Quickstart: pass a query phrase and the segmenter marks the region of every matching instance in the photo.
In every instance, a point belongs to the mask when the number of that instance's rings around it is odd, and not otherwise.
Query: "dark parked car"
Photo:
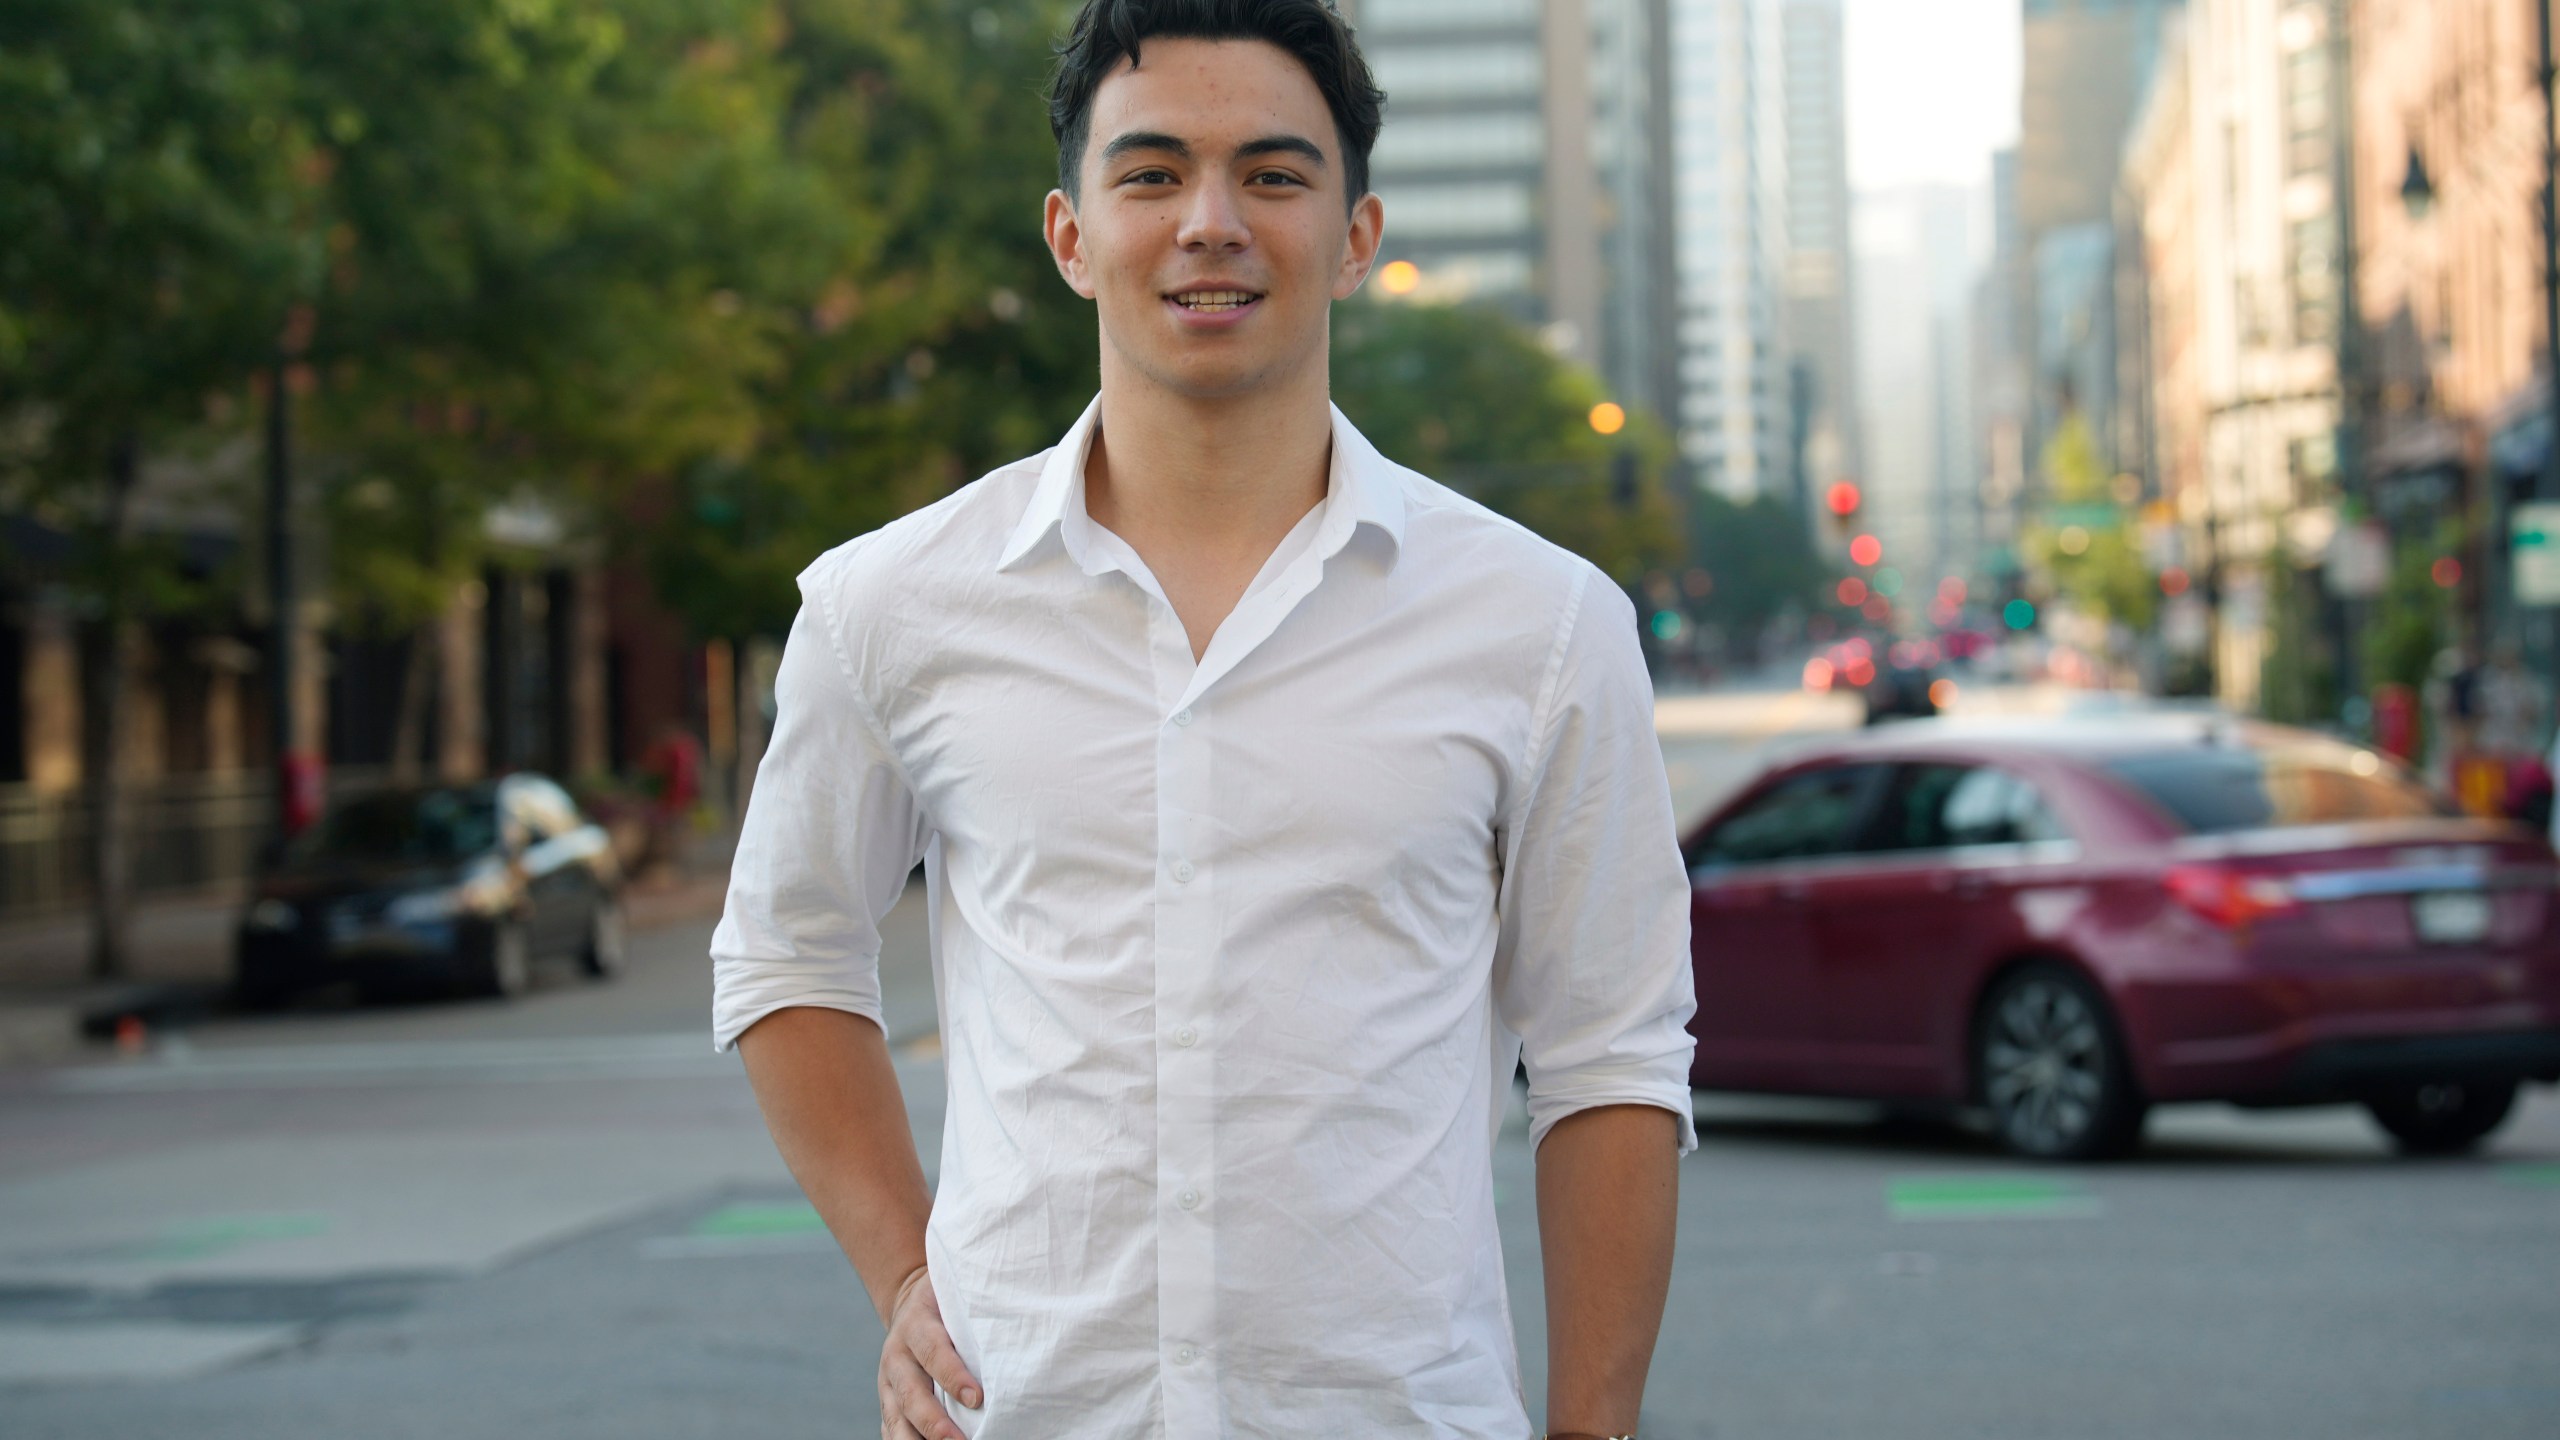
[[[558,784],[521,773],[495,782],[379,792],[345,802],[288,845],[261,875],[238,932],[235,975],[239,995],[251,1006],[271,1006],[302,987],[350,979],[369,993],[423,981],[458,986],[475,993],[510,997],[528,988],[538,958],[572,955],[590,977],[609,978],[622,964],[624,946],[619,874],[606,831],[585,818]]]
[[[1940,709],[1934,690],[1935,675],[1927,669],[1914,666],[1889,666],[1880,669],[1872,681],[1862,688],[1865,724],[1871,726],[1894,720],[1936,717]]]
[[[2560,868],[2546,839],[2520,828],[2457,816],[2387,758],[2316,734],[2204,715],[2029,722],[1920,721],[1832,741],[1767,772],[1688,838],[1697,998],[1695,1083],[1704,1088],[1854,1096],[1983,1110],[2008,1146],[2035,1157],[2092,1158],[2132,1148],[2154,1103],[2224,1100],[2249,1107],[2360,1102],[2409,1153],[2472,1148],[2504,1121],[2520,1083],[2560,1081]]]

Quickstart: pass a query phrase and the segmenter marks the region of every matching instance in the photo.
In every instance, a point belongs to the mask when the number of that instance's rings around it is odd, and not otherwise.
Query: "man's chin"
[[[1186,399],[1209,401],[1240,399],[1285,383],[1297,370],[1290,357],[1259,350],[1253,354],[1240,353],[1235,348],[1221,354],[1133,354],[1125,348],[1115,347],[1137,375],[1153,388]],[[1315,363],[1322,364],[1323,349],[1315,347]]]

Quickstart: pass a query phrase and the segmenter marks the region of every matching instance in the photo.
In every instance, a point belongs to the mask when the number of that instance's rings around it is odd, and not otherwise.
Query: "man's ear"
[[[1363,196],[1353,207],[1346,249],[1332,292],[1336,300],[1347,299],[1358,290],[1373,266],[1383,238],[1383,206],[1378,196],[1372,192]]]
[[[1089,300],[1094,298],[1095,292],[1084,251],[1081,226],[1072,201],[1062,190],[1053,189],[1047,194],[1044,204],[1044,236],[1059,273],[1078,295]]]

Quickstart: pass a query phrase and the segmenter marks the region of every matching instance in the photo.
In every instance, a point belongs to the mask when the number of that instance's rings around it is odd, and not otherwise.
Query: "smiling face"
[[[1139,66],[1123,62],[1094,94],[1077,200],[1052,191],[1047,204],[1047,235],[1061,272],[1078,293],[1098,302],[1107,385],[1116,372],[1187,398],[1237,397],[1324,372],[1329,304],[1356,291],[1374,258],[1382,223],[1374,195],[1348,205],[1338,135],[1320,91],[1299,61],[1267,42],[1157,38],[1145,44]]]

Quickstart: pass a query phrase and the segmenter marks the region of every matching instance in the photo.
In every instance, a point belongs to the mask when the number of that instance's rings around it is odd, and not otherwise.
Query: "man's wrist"
[[[1635,1436],[1631,1433],[1625,1436],[1613,1437],[1595,1435],[1588,1432],[1548,1432],[1542,1440],[1635,1440]]]

